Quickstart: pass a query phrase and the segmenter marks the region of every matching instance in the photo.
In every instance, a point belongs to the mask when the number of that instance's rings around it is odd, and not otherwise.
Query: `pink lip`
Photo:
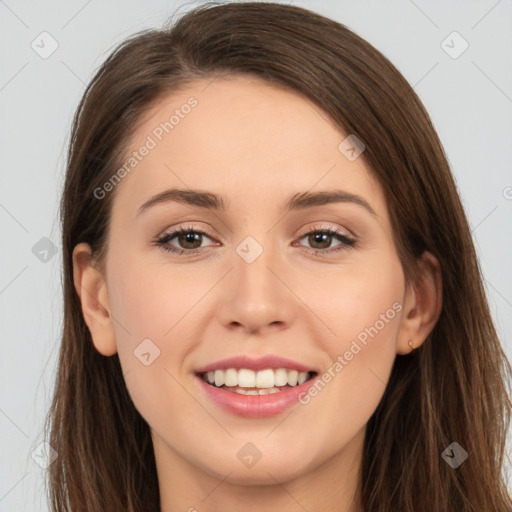
[[[301,385],[284,389],[280,392],[267,395],[245,395],[215,387],[205,382],[200,376],[196,376],[202,389],[206,392],[207,396],[223,409],[239,416],[250,418],[261,418],[273,416],[281,413],[299,402],[299,394],[307,392],[308,388],[314,384],[319,375],[317,375]]]
[[[252,358],[248,356],[238,356],[211,363],[194,371],[197,373],[204,373],[218,369],[225,369],[232,368],[239,369],[243,368],[250,369],[255,371],[267,369],[273,369],[284,368],[292,370],[297,370],[301,372],[314,372],[318,373],[318,371],[295,361],[277,356],[270,355],[257,358]]]

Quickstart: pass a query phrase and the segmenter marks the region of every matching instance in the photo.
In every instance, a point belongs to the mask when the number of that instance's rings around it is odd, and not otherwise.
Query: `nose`
[[[283,262],[271,249],[264,248],[262,253],[253,261],[244,258],[235,252],[233,259],[233,266],[223,284],[222,295],[217,313],[220,321],[228,329],[237,329],[249,334],[262,333],[284,329],[290,327],[297,301],[286,282],[288,273]]]

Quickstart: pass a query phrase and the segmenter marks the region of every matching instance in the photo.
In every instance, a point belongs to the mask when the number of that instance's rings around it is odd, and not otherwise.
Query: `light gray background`
[[[30,456],[42,440],[42,423],[51,394],[62,319],[61,252],[43,263],[31,250],[42,237],[50,238],[60,252],[60,230],[57,214],[72,115],[93,72],[120,41],[139,29],[159,26],[181,5],[181,13],[199,2],[148,1],[138,0],[101,2],[97,0],[78,2],[0,0],[0,34],[2,63],[0,68],[1,148],[0,222],[1,228],[0,309],[2,332],[0,415],[0,446],[2,463],[0,477],[0,511],[47,511],[42,478],[45,472]],[[293,4],[306,7],[340,21],[373,44],[393,62],[413,86],[427,108],[444,145],[469,218],[485,278],[491,310],[508,355],[512,355],[512,277],[509,266],[512,259],[512,57],[512,0],[466,1],[308,1],[293,0]],[[440,45],[451,32],[458,31],[470,46],[457,60],[450,57]],[[49,32],[60,46],[51,56],[44,60],[30,46],[43,30]]]

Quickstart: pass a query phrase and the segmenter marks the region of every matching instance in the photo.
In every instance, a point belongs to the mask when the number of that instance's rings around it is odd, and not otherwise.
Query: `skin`
[[[81,243],[74,250],[74,278],[85,318],[97,350],[106,357],[118,352],[131,398],[152,430],[163,512],[195,510],[201,512],[272,511],[287,512],[331,510],[356,512],[362,510],[356,493],[366,424],[382,398],[396,355],[410,353],[409,339],[418,347],[433,329],[441,310],[441,279],[438,261],[427,252],[419,263],[426,272],[416,289],[407,286],[392,238],[389,215],[383,191],[361,157],[350,162],[337,148],[346,135],[317,107],[295,93],[252,78],[242,76],[198,82],[161,100],[143,119],[131,141],[134,150],[140,147],[155,128],[193,95],[199,104],[116,186],[105,267],[99,270],[91,263],[89,245]],[[396,302],[402,308],[307,405],[297,404],[277,417],[244,419],[221,409],[203,393],[193,373],[196,368],[230,356],[278,354],[326,372],[366,327],[372,326]],[[200,189],[221,195],[228,206],[224,213],[173,202],[156,205],[137,216],[137,210],[150,197],[169,188]],[[284,213],[281,209],[286,199],[301,192],[342,189],[365,198],[377,215],[354,203],[337,203]],[[190,257],[166,252],[153,241],[162,234],[189,223],[209,233],[200,240],[201,252]],[[315,254],[315,249],[332,249],[343,243],[333,237],[322,243],[304,235],[320,228],[335,228],[357,239],[357,245],[335,253]],[[147,337],[160,349],[160,356],[147,367],[133,354],[135,348]],[[263,247],[263,253],[250,264],[240,257],[235,248],[249,235]],[[237,452],[249,441],[261,451],[263,457],[249,469],[237,457]],[[168,245],[185,249],[189,246],[175,237]]]

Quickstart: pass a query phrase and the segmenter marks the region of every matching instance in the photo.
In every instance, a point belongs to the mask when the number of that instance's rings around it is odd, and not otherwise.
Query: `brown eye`
[[[195,249],[201,246],[202,234],[195,232],[185,232],[183,233],[179,233],[176,237],[181,247],[187,249]]]
[[[202,242],[204,237],[211,239],[207,234],[200,230],[194,229],[190,227],[185,228],[181,227],[181,228],[166,234],[159,238],[156,242],[163,250],[170,252],[193,254],[200,251]],[[169,242],[175,239],[177,240],[177,245]]]
[[[163,235],[156,241],[157,245],[167,252],[190,255],[200,252],[205,247],[201,245],[205,238],[213,240],[208,234],[191,226],[187,226],[186,228],[182,227],[171,232]],[[305,234],[299,239],[301,240],[306,238],[311,250],[315,250],[315,254],[324,254],[333,253],[348,249],[356,245],[356,240],[335,229],[316,229]],[[338,244],[332,246],[332,242],[338,240]],[[170,243],[175,239],[176,243]]]
[[[311,249],[315,249],[319,253],[327,253],[340,251],[352,247],[356,244],[356,240],[335,229],[321,229],[309,232],[302,236],[301,239],[307,239],[307,241],[310,245]],[[331,246],[333,239],[339,241],[340,243],[331,248]]]
[[[317,232],[312,234],[308,235],[308,241],[312,246],[313,248],[320,249],[328,249],[332,241],[333,235],[323,232]]]

